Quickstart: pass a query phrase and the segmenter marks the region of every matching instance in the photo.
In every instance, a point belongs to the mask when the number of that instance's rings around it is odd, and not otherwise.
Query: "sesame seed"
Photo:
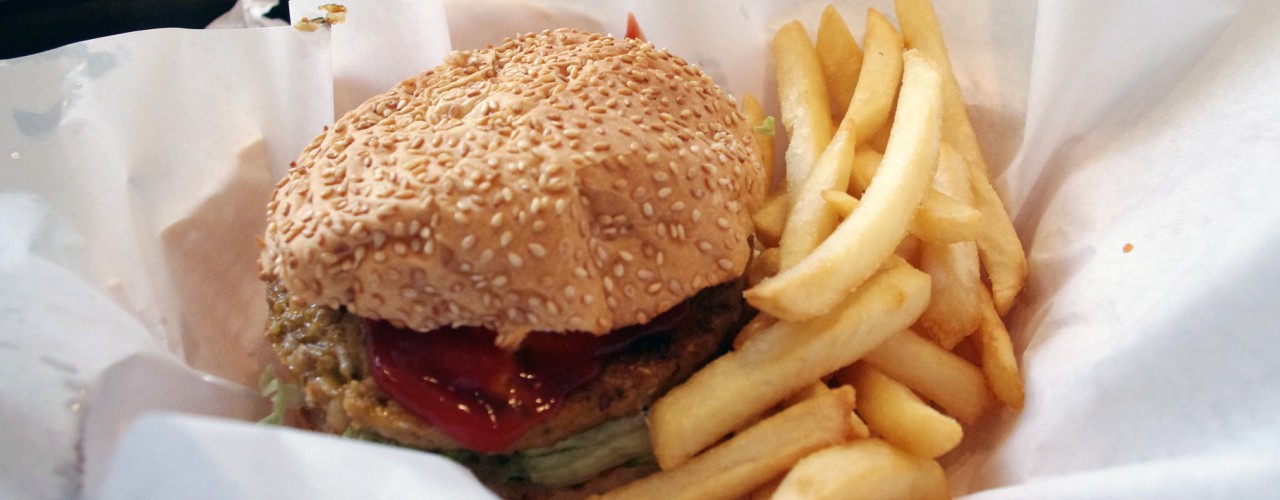
[[[657,195],[659,199],[664,199],[670,196],[672,189],[668,187],[665,187],[658,190]]]
[[[500,235],[499,242],[501,247],[505,247],[509,245],[512,240],[513,236],[511,231],[505,231]]]
[[[718,265],[723,269],[729,271],[733,271],[733,263],[731,260],[724,258],[718,260]]]
[[[540,258],[545,257],[546,253],[546,249],[542,245],[535,243],[531,243],[527,246],[530,252],[533,256]]]
[[[514,267],[518,268],[523,265],[523,259],[517,254],[513,252],[509,252],[507,256],[510,264]]]
[[[717,226],[722,229],[726,230],[730,228],[730,224],[728,220],[724,217],[719,217],[717,220]]]

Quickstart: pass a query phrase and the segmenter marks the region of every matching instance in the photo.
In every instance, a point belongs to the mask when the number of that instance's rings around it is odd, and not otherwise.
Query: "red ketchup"
[[[395,327],[381,321],[365,320],[366,341],[372,375],[379,387],[406,409],[435,426],[466,447],[483,452],[503,452],[532,427],[556,415],[567,393],[599,375],[604,361],[640,339],[668,336],[687,314],[688,305],[680,304],[646,324],[623,328],[602,336],[576,332],[567,334],[544,332],[532,332],[513,354],[495,346],[495,333],[479,327],[443,328],[424,333]]]
[[[625,34],[625,38],[630,39],[637,39],[642,41],[646,41],[646,37],[641,30],[633,13],[628,12],[627,21],[627,26]]]

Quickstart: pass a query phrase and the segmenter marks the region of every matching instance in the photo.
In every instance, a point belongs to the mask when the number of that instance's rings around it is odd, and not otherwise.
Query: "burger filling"
[[[269,289],[270,319],[266,337],[276,346],[286,378],[297,383],[306,401],[302,411],[307,425],[318,430],[446,453],[490,472],[489,477],[524,479],[542,484],[563,485],[588,479],[604,469],[623,464],[645,464],[649,451],[643,411],[661,395],[726,348],[726,336],[740,325],[743,309],[740,282],[734,281],[706,289],[643,326],[625,328],[606,335],[535,333],[513,354],[494,347],[492,333],[466,328],[421,332],[398,329],[384,323],[362,319],[344,310],[300,303],[277,281]]]
[[[602,336],[580,333],[533,332],[527,337],[517,352],[509,352],[495,346],[495,332],[476,327],[444,328],[425,333],[394,327],[385,322],[366,320],[366,342],[371,373],[378,386],[409,411],[434,425],[469,449],[485,452],[500,452],[512,446],[528,429],[558,413],[567,393],[599,375],[605,361],[638,341],[670,337],[688,314],[688,304],[683,303],[648,323],[624,328]]]

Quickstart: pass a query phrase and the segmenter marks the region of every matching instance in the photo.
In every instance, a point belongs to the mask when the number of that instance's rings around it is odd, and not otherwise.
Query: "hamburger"
[[[642,414],[652,402],[719,353],[746,313],[739,283],[751,253],[749,212],[758,204],[766,181],[749,127],[731,99],[698,68],[642,40],[557,29],[518,37],[484,50],[450,53],[443,65],[414,76],[349,112],[311,142],[276,187],[268,207],[261,262],[271,312],[266,334],[286,375],[303,389],[301,421],[310,428],[444,453],[475,467],[482,479],[507,496],[544,495],[603,475],[616,482],[645,470],[648,441]]]

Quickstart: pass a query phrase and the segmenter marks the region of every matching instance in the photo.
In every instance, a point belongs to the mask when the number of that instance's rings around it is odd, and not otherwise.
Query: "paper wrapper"
[[[349,2],[349,23],[309,34],[286,28],[203,31],[162,30],[110,37],[0,64],[0,386],[0,497],[212,498],[482,496],[465,471],[433,455],[249,423],[267,412],[251,385],[269,356],[260,334],[266,312],[254,245],[271,187],[297,153],[337,113],[440,60],[450,45],[470,49],[518,32],[566,26],[621,34],[627,9],[635,12],[650,39],[702,67],[735,95],[751,91],[777,112],[768,44],[773,31],[793,18],[815,28],[823,2],[564,2],[549,6],[495,2]],[[1030,259],[1031,277],[1021,302],[1008,318],[1027,382],[1027,405],[1022,412],[996,411],[944,460],[956,493],[981,498],[1266,498],[1280,486],[1280,312],[1271,302],[1280,279],[1280,73],[1280,4],[1263,1],[1093,2],[994,0],[985,2],[937,2],[953,60],[997,187],[1008,203]],[[861,33],[866,3],[837,3],[855,33]],[[892,18],[890,3],[872,3]]]

